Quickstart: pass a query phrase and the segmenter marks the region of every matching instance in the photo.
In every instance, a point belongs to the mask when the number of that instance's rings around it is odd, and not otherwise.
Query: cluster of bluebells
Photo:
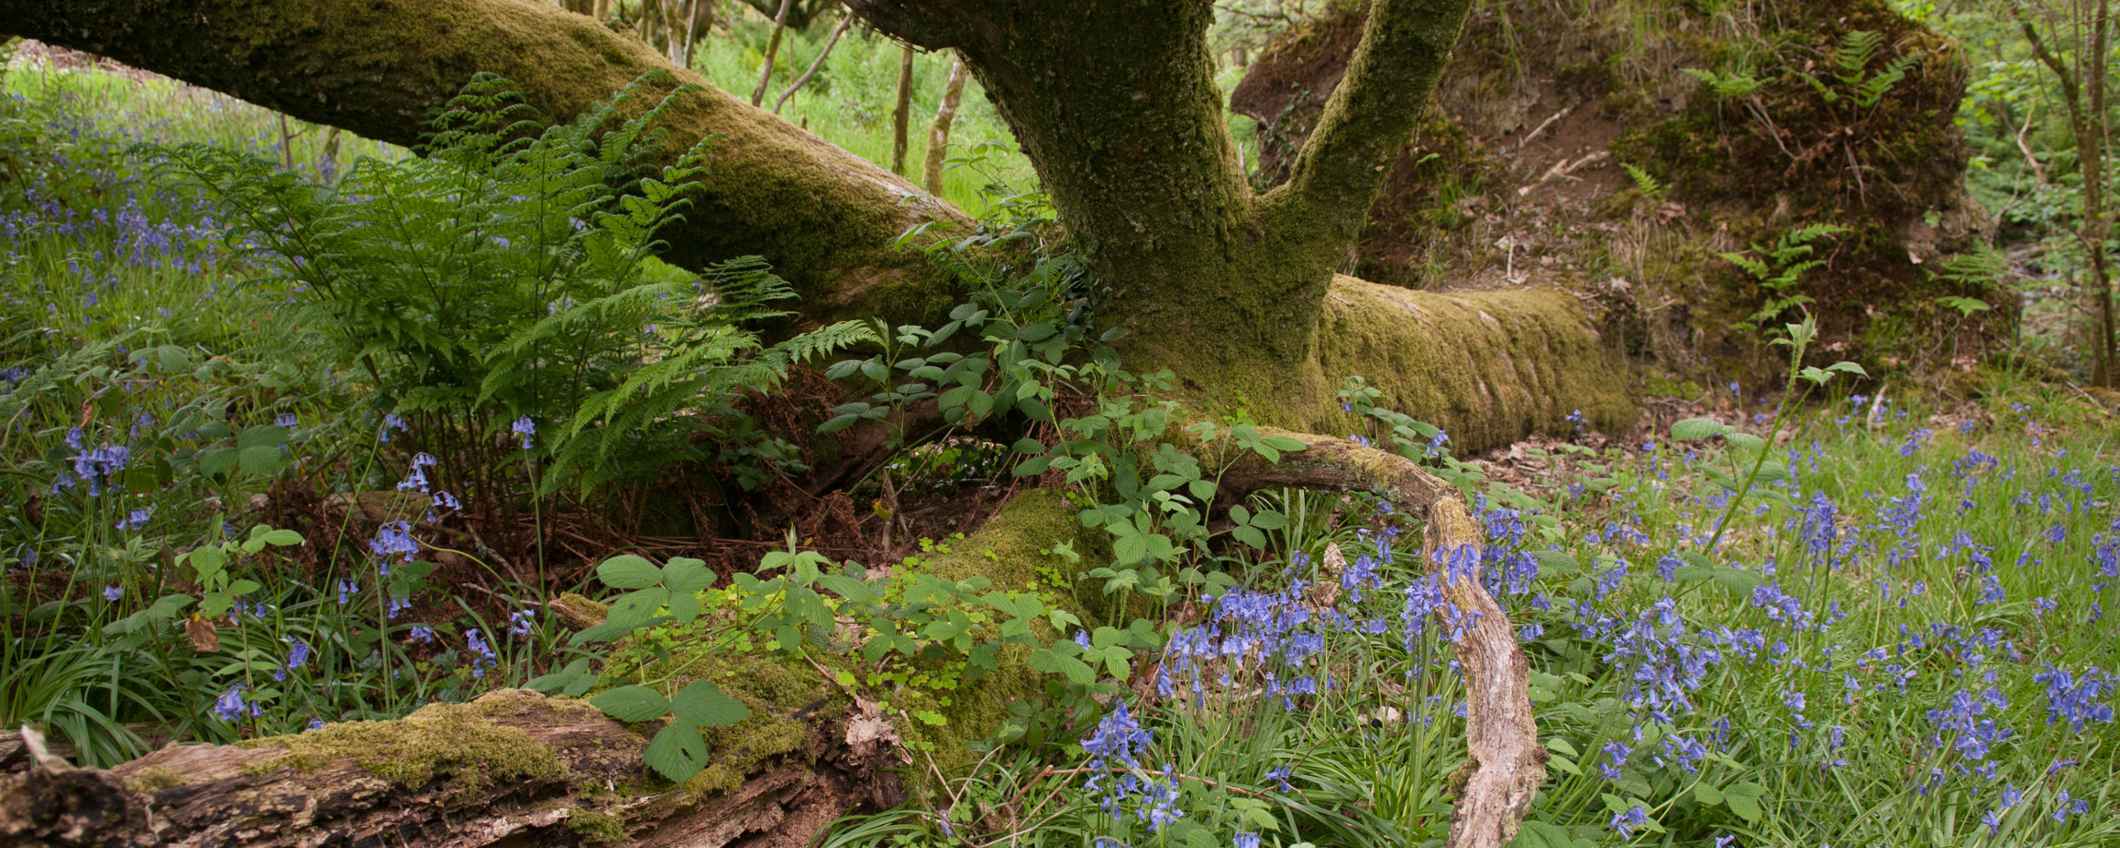
[[[1138,723],[1122,700],[1100,721],[1092,734],[1080,743],[1087,756],[1084,790],[1098,797],[1100,811],[1114,820],[1126,819],[1128,811],[1153,834],[1184,816],[1178,805],[1179,788],[1173,767],[1166,765],[1160,774],[1147,771],[1141,759],[1151,751],[1152,735]],[[1123,844],[1107,838],[1102,844]]]
[[[1256,677],[1266,694],[1293,709],[1297,697],[1315,696],[1319,685],[1313,670],[1314,660],[1325,648],[1323,619],[1310,607],[1307,581],[1293,580],[1285,591],[1271,592],[1233,589],[1213,600],[1210,614],[1205,622],[1179,631],[1170,638],[1155,680],[1159,697],[1172,698],[1182,685],[1196,706],[1205,702],[1211,677],[1217,690],[1229,690]]]

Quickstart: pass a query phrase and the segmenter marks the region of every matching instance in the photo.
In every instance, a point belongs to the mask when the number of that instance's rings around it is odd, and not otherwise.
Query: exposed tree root
[[[1272,464],[1254,457],[1241,462],[1223,477],[1231,494],[1278,486],[1320,490],[1375,491],[1387,496],[1398,509],[1426,517],[1425,548],[1433,568],[1442,569],[1444,594],[1457,617],[1445,626],[1463,626],[1454,646],[1466,681],[1468,764],[1452,780],[1455,797],[1449,848],[1499,848],[1513,839],[1545,774],[1546,752],[1540,743],[1528,695],[1528,665],[1509,620],[1480,582],[1477,559],[1482,546],[1482,530],[1456,489],[1403,457],[1336,438],[1276,431],[1303,441],[1307,447]]]

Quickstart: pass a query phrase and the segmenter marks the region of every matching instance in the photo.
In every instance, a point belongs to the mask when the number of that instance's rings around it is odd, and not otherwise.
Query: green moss
[[[494,722],[493,717],[531,709],[596,711],[583,704],[546,699],[520,690],[503,690],[468,704],[431,704],[400,720],[334,723],[307,733],[245,741],[244,747],[283,749],[285,756],[264,760],[251,768],[260,772],[285,767],[310,770],[344,760],[398,785],[410,788],[445,780],[468,792],[497,782],[550,780],[562,777],[567,771],[555,753],[520,729]]]
[[[625,844],[628,840],[628,834],[621,818],[606,813],[584,808],[576,808],[570,812],[566,820],[567,827],[589,844],[612,845]]]
[[[127,786],[134,791],[146,794],[152,794],[159,791],[184,785],[185,781],[183,775],[170,768],[160,766],[143,769],[127,778]]]

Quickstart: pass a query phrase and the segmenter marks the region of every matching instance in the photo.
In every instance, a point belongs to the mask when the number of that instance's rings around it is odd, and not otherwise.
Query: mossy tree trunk
[[[1356,58],[1286,184],[1262,195],[1253,195],[1226,130],[1207,35],[1215,10],[1208,0],[1027,0],[1018,2],[851,0],[850,4],[885,31],[932,49],[956,48],[973,69],[1030,158],[1063,221],[1114,296],[1110,312],[1134,331],[1129,344],[1136,366],[1168,366],[1208,397],[1244,394],[1252,404],[1293,394],[1312,406],[1330,395],[1316,366],[1325,301],[1392,158],[1417,121],[1464,20],[1470,0],[1375,0]],[[1284,406],[1266,417],[1284,419],[1309,413]]]

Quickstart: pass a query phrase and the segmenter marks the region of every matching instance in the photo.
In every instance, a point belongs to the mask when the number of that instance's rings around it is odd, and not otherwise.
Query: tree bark
[[[672,144],[661,166],[696,139],[715,136],[699,201],[668,234],[674,263],[692,266],[737,256],[761,254],[804,296],[800,306],[813,318],[884,313],[898,320],[923,320],[957,303],[954,280],[945,268],[892,242],[908,229],[926,223],[937,238],[959,237],[970,227],[967,217],[892,174],[723,93],[698,75],[673,68],[649,47],[553,6],[502,0],[75,0],[0,0],[0,30],[100,55],[220,91],[317,123],[332,124],[371,138],[406,145],[421,143],[431,112],[457,93],[476,71],[494,72],[520,84],[533,103],[558,120],[572,119],[650,71],[663,70],[696,87],[666,113]],[[651,102],[668,88],[657,85],[645,99]]]
[[[924,170],[924,187],[933,195],[940,197],[943,193],[943,174],[948,152],[950,133],[965,85],[966,71],[962,58],[953,58],[946,81],[942,99],[929,131]]]
[[[1275,412],[1326,408],[1335,388],[1312,380],[1322,317],[1336,268],[1344,262],[1390,160],[1415,125],[1462,25],[1470,0],[1373,0],[1360,46],[1287,184],[1256,198],[1243,175],[1226,128],[1206,34],[1215,14],[1208,0],[1035,0],[999,5],[969,0],[850,0],[850,5],[883,30],[930,49],[958,48],[1016,135],[1065,224],[1097,274],[1112,290],[1111,315],[1133,331],[1123,347],[1134,367],[1167,367],[1196,386],[1195,399],[1254,407],[1267,398],[1288,398]],[[1288,377],[1271,395],[1237,396],[1260,373]]]
[[[2076,235],[2089,257],[2090,283],[2080,285],[2085,294],[2092,351],[2092,383],[2108,387],[2120,386],[2120,368],[2116,368],[2114,297],[2106,253],[2110,224],[2105,198],[2106,142],[2110,132],[2110,117],[2106,107],[2110,25],[2110,0],[2068,0],[2068,22],[2077,60],[2073,67],[2049,47],[2048,42],[2020,4],[2011,4],[2010,10],[2037,59],[2052,72],[2061,88],[2083,176],[2083,216]],[[2054,24],[2058,40],[2060,24]]]
[[[775,17],[773,26],[764,55],[759,80],[750,98],[750,104],[754,107],[760,106],[769,84],[774,67],[777,53],[786,28],[789,11],[795,0],[782,0],[779,10]]]
[[[911,44],[903,45],[896,95],[896,104],[893,115],[893,148],[891,170],[898,174],[906,174],[906,160],[909,144],[909,130],[916,52]]]
[[[45,846],[289,846],[386,844],[470,848],[474,846],[583,844],[600,835],[609,844],[800,848],[848,809],[896,802],[893,761],[867,757],[845,743],[845,713],[798,717],[810,730],[798,746],[760,767],[733,791],[703,794],[649,780],[640,760],[647,739],[580,701],[550,698],[523,690],[500,690],[462,705],[431,705],[400,721],[342,723],[298,736],[268,738],[238,746],[174,745],[108,771],[72,768],[39,752],[33,736],[0,734],[0,844]],[[353,749],[354,745],[411,759],[459,745],[471,753],[443,755],[424,776]]]

